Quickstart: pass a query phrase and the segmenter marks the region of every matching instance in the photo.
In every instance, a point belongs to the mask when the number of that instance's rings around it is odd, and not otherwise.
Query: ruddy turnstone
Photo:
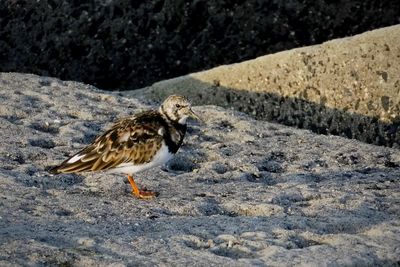
[[[100,171],[102,170],[114,173],[126,173],[134,194],[137,198],[145,199],[149,199],[156,196],[156,192],[141,190],[136,185],[132,176],[137,173],[165,163],[177,152],[182,143],[187,128],[186,121],[189,116],[199,120],[199,117],[192,111],[190,102],[184,97],[176,95],[171,95],[163,102],[158,111],[154,110],[145,111],[127,118],[122,119],[116,122],[113,126],[98,137],[89,145],[59,165],[49,171],[55,174],[64,173],[76,173],[90,171]]]

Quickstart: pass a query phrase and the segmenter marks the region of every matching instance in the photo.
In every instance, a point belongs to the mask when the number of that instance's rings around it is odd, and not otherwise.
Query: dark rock
[[[103,0],[85,1],[50,1],[5,0],[0,2],[0,71],[28,72],[70,80],[78,80],[108,89],[132,89],[142,87],[154,82],[223,64],[238,62],[266,54],[296,47],[320,43],[330,39],[357,34],[365,31],[399,23],[400,2],[392,0],[376,1],[257,1],[166,1],[158,0],[137,2],[123,0],[107,1]]]

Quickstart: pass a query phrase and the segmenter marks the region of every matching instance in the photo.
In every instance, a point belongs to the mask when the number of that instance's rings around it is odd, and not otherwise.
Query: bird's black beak
[[[190,117],[197,120],[202,123],[204,123],[204,121],[196,114],[195,114],[191,108],[189,108],[188,113],[189,117]]]

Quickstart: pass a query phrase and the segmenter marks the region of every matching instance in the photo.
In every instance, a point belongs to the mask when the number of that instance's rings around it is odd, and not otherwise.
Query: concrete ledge
[[[143,95],[148,99],[160,100],[173,93],[179,93],[187,96],[197,104],[212,104],[228,107],[251,114],[256,118],[313,130],[318,133],[340,135],[370,143],[400,148],[400,134],[398,130],[400,123],[400,25],[394,26],[368,32],[352,37],[333,40],[320,45],[301,48],[264,56],[237,64],[222,66],[209,70],[156,83],[152,86],[126,93],[130,95],[137,96]]]

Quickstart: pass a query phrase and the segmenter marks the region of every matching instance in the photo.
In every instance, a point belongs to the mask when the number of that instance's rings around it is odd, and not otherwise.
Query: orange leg
[[[150,199],[156,196],[157,196],[157,194],[156,192],[148,191],[139,190],[139,189],[133,179],[132,176],[128,175],[128,179],[131,186],[133,190],[132,192],[135,196],[136,197],[140,199]]]

